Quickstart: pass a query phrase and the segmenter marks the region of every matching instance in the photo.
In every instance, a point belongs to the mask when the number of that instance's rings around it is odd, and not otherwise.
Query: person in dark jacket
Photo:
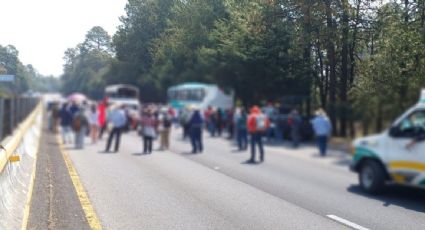
[[[61,110],[59,112],[59,116],[61,129],[62,135],[62,140],[64,144],[68,144],[72,143],[72,123],[73,119],[71,113],[68,108],[68,103],[64,103],[62,106]]]
[[[248,139],[247,120],[247,114],[244,108],[241,108],[239,112],[235,115],[235,121],[237,137],[238,146],[240,151],[246,150],[248,146]]]
[[[302,119],[299,113],[295,108],[290,114],[288,120],[288,125],[290,126],[291,132],[291,137],[294,149],[295,147],[296,149],[299,145],[300,139],[300,131],[302,124]]]
[[[200,112],[198,108],[195,108],[195,109],[189,121],[190,132],[190,136],[192,147],[192,153],[199,153],[203,152],[202,134],[203,120],[203,119]]]

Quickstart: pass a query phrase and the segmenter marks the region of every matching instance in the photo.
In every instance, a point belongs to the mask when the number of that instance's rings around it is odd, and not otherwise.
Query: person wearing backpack
[[[78,149],[83,149],[84,147],[84,138],[88,129],[89,125],[88,120],[85,114],[84,108],[80,108],[78,112],[73,116],[73,119],[72,124],[75,135],[75,148]]]
[[[264,151],[262,139],[263,136],[268,129],[270,125],[270,122],[267,116],[261,112],[260,108],[257,106],[255,106],[251,108],[250,114],[247,121],[248,132],[250,133],[251,139],[250,144],[251,142],[251,158],[246,162],[249,163],[255,163],[256,147],[256,145],[258,145],[260,153],[260,161],[263,162],[264,160]]]

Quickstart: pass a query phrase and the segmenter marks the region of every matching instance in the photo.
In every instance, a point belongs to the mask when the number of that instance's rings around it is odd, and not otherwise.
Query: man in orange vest
[[[250,114],[247,121],[248,132],[250,133],[251,139],[251,156],[250,160],[247,161],[247,163],[255,163],[256,147],[257,144],[259,146],[260,156],[260,161],[263,162],[264,160],[264,150],[263,145],[262,138],[268,128],[269,128],[270,124],[269,118],[264,114],[263,114],[258,106],[253,106],[250,111]]]

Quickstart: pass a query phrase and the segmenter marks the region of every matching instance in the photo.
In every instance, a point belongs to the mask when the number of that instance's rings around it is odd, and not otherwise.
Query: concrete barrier
[[[0,150],[0,229],[25,229],[29,207],[29,203],[32,190],[35,173],[36,156],[38,151],[41,135],[43,107],[41,102],[33,111],[15,130],[12,135],[3,140],[1,144],[4,148]],[[18,159],[19,157],[19,161],[11,162]]]

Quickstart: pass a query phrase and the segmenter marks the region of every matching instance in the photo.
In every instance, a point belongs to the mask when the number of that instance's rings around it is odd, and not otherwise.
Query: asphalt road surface
[[[189,143],[181,140],[179,130],[174,130],[171,151],[155,151],[150,155],[142,155],[142,141],[135,133],[125,134],[122,138],[120,153],[103,153],[105,146],[104,140],[95,144],[87,144],[85,150],[73,150],[70,145],[67,150],[85,188],[104,229],[343,229],[347,226],[358,229],[423,229],[425,225],[425,191],[399,187],[390,187],[386,193],[380,196],[369,196],[363,193],[358,186],[357,176],[348,170],[349,155],[334,150],[327,159],[318,157],[315,148],[311,146],[304,146],[297,150],[278,145],[266,147],[266,155],[264,164],[245,164],[250,153],[236,151],[236,146],[223,138],[210,138],[205,134],[205,151],[201,154],[191,155]]]

